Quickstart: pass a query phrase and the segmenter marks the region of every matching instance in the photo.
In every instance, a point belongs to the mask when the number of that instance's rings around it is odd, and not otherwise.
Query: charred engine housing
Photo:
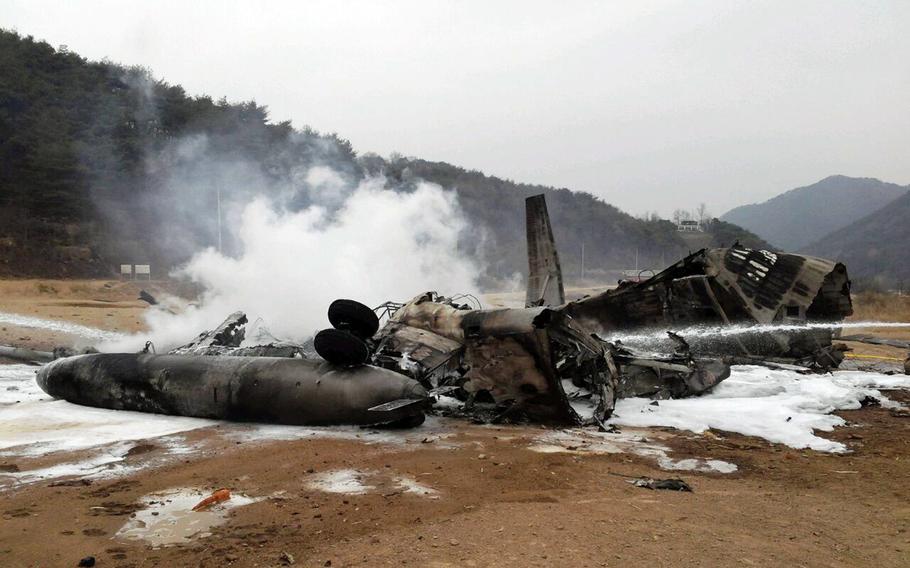
[[[376,345],[374,363],[402,371],[421,380],[427,388],[459,387],[467,393],[469,406],[485,399],[491,399],[500,409],[500,419],[527,419],[544,423],[577,424],[601,422],[609,417],[614,406],[618,376],[610,354],[602,343],[560,311],[543,307],[522,309],[471,310],[428,292],[398,310],[374,338]]]
[[[409,377],[370,365],[344,370],[325,362],[292,358],[126,354],[91,354],[59,359],[42,367],[36,376],[39,387],[51,396],[86,406],[225,420],[250,421],[296,425],[322,425],[345,424],[368,425],[388,424],[410,426],[422,423],[429,400],[426,389]]]
[[[694,359],[686,354],[675,354],[659,356],[642,356],[622,347],[614,346],[613,357],[621,370],[618,391],[618,398],[637,397],[646,397],[656,399],[665,399],[680,398],[702,394],[730,376],[731,370],[729,362],[718,358],[702,358]]]

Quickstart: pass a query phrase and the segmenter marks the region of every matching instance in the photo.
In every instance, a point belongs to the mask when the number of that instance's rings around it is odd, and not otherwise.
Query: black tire
[[[370,356],[370,352],[366,342],[348,331],[336,329],[327,329],[319,332],[314,339],[314,349],[322,358],[330,363],[341,366],[356,366],[366,364]]]
[[[328,319],[334,328],[347,331],[364,340],[371,338],[379,330],[379,319],[373,310],[367,306],[354,300],[337,299],[328,308]]]

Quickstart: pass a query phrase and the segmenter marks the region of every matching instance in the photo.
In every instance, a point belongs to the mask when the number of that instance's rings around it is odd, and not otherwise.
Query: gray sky
[[[58,2],[0,0],[0,25],[71,49],[89,58],[149,66],[158,78],[184,86],[188,92],[266,104],[274,121],[288,119],[349,138],[359,152],[393,153],[452,163],[510,179],[586,190],[633,214],[656,210],[664,214],[705,201],[714,214],[838,173],[910,184],[910,1],[652,2],[315,2],[94,1]]]

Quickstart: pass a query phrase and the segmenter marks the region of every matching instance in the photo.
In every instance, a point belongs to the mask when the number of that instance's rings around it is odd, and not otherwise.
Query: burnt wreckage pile
[[[155,355],[150,344],[140,354],[92,354],[60,359],[39,370],[38,385],[51,395],[84,405],[201,417],[297,424],[349,424],[411,426],[421,423],[428,408],[481,421],[530,421],[553,424],[594,424],[603,427],[618,398],[643,396],[661,399],[701,394],[729,376],[732,363],[797,364],[817,371],[836,367],[844,356],[830,329],[804,327],[807,322],[835,323],[852,313],[849,282],[844,265],[816,258],[735,247],[698,251],[644,282],[627,282],[604,293],[567,302],[556,248],[543,195],[527,199],[528,288],[525,308],[482,309],[464,303],[466,298],[447,298],[428,291],[403,304],[388,302],[374,310],[353,300],[335,300],[327,312],[332,328],[318,332],[310,346],[278,341],[260,326],[253,337],[246,337],[246,315],[237,311],[216,328],[166,355]],[[626,346],[617,338],[638,330],[664,333],[672,345],[656,353]],[[726,330],[764,324],[801,326],[798,333],[781,330],[760,334],[687,334],[693,326],[718,326]]]
[[[316,335],[316,347],[322,357],[342,356],[335,362],[346,365],[356,361],[344,357],[356,350],[339,348],[342,343],[361,344],[371,364],[403,373],[420,382],[431,394],[452,396],[464,403],[452,412],[488,421],[512,421],[525,420],[555,424],[602,424],[610,415],[618,396],[651,396],[662,398],[700,393],[729,376],[729,365],[716,359],[696,360],[683,351],[662,357],[645,357],[603,341],[557,306],[484,310],[472,308],[429,291],[398,308],[379,331],[366,340],[331,329]],[[321,342],[327,333],[338,340],[330,352]],[[332,307],[358,305],[350,300],[339,300]]]

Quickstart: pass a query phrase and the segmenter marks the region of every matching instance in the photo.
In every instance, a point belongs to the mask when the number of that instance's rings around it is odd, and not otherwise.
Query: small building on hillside
[[[677,225],[677,230],[680,232],[702,232],[703,230],[701,225],[699,221],[693,220],[680,220]]]

